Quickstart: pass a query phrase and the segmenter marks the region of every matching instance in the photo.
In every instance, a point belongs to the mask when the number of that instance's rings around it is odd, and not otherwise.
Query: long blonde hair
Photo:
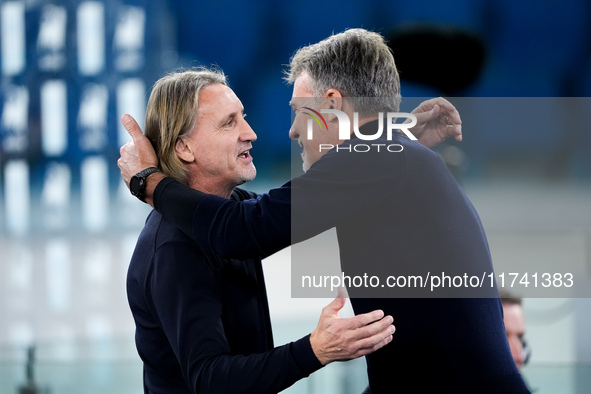
[[[146,136],[151,140],[159,160],[159,166],[163,173],[185,184],[187,183],[187,177],[186,168],[178,157],[175,150],[177,140],[181,137],[188,136],[195,127],[199,93],[202,88],[212,84],[220,84],[227,85],[226,77],[221,70],[211,70],[203,67],[180,72],[173,72],[159,79],[154,85],[147,105],[145,129]]]

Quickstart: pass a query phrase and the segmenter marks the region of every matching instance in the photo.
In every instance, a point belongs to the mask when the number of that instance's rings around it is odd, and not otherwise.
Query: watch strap
[[[150,167],[141,171],[133,176],[131,179],[136,178],[139,184],[139,190],[134,190],[130,187],[131,194],[135,196],[142,201],[145,202],[144,197],[144,193],[146,185],[146,179],[150,174],[161,171],[156,167]]]
[[[159,171],[160,170],[156,167],[149,167],[145,169],[136,174],[135,176],[140,177],[145,179],[146,178],[151,174]]]

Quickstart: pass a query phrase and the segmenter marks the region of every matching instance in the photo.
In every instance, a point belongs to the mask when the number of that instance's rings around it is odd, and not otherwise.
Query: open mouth
[[[250,157],[251,157],[249,153],[249,150],[245,150],[247,151],[244,151],[238,155],[239,158],[248,159]]]

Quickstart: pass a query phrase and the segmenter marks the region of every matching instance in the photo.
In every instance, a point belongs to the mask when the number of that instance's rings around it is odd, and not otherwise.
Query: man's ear
[[[324,100],[322,108],[331,109],[342,111],[343,105],[343,97],[340,91],[336,89],[332,88],[327,90],[323,96]],[[328,122],[333,122],[338,120],[336,114],[328,114],[324,116],[326,116]]]
[[[177,156],[184,162],[190,163],[191,162],[195,161],[195,158],[191,148],[186,142],[184,138],[178,138],[176,142],[175,149]]]

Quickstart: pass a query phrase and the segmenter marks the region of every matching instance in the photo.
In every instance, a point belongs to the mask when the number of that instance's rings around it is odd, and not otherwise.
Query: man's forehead
[[[312,88],[312,79],[309,74],[304,70],[294,81],[292,97],[312,97],[314,92]]]
[[[226,88],[225,90],[223,94],[224,94],[229,101],[236,102],[240,102],[239,98],[237,96],[234,91],[230,88],[226,86],[224,87]]]
[[[219,84],[213,84],[205,87],[199,92],[199,103],[198,112],[213,112],[222,115],[226,113],[234,112],[242,109],[242,103],[232,89],[225,85]]]
[[[510,305],[503,305],[506,326],[510,326],[515,329],[516,328],[523,329],[524,323],[524,319],[522,307],[520,305],[512,304]]]
[[[240,101],[236,95],[233,90],[226,85],[215,83],[206,86],[201,89],[199,96],[200,101],[208,102],[212,101],[219,100]]]

